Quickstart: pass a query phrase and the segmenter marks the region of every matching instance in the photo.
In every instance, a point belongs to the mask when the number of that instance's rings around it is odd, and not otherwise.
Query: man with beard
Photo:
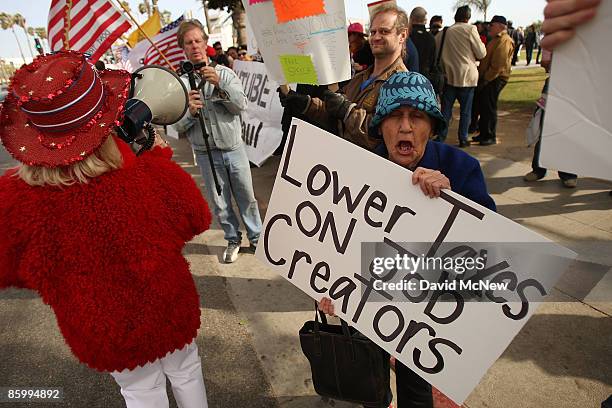
[[[375,111],[381,86],[390,76],[397,72],[407,71],[402,59],[405,53],[405,46],[408,35],[408,17],[404,10],[394,5],[383,5],[376,9],[372,14],[370,21],[370,34],[369,41],[374,59],[374,64],[358,74],[338,93],[326,90],[317,98],[291,91],[287,94],[280,93],[281,102],[284,107],[289,108],[294,115],[304,115],[312,122],[326,128],[337,126],[339,136],[369,150],[373,150],[381,141],[368,136],[368,125]]]

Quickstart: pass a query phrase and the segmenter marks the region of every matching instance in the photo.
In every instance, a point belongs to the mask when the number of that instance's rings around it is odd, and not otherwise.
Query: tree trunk
[[[246,14],[244,8],[240,3],[240,7],[235,8],[233,11],[232,18],[234,31],[236,38],[234,43],[239,45],[243,45],[247,44],[246,19]]]
[[[0,61],[0,71],[2,75],[2,81],[0,81],[0,82],[5,83],[5,82],[8,83],[9,81],[10,76],[7,73],[4,66],[4,62],[2,61]]]
[[[22,27],[26,36],[26,40],[28,44],[29,49],[32,57],[32,59],[34,59],[34,55],[33,50],[31,46],[30,39],[27,31],[25,27]]]
[[[210,21],[208,11],[208,5],[206,0],[202,0],[202,3],[206,21],[206,26],[208,31],[208,35],[210,35],[211,31]]]
[[[20,54],[24,62],[24,64],[27,64],[25,57],[23,53],[22,48],[19,41],[13,26],[11,29],[15,37],[16,41],[17,44],[20,52]]]

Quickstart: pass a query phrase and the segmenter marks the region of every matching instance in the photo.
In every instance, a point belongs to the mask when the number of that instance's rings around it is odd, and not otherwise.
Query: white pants
[[[206,393],[202,372],[201,364],[195,340],[190,344],[164,357],[146,365],[130,370],[117,371],[110,373],[121,388],[121,393],[125,399],[127,408],[165,408],[170,407],[166,390],[166,377],[170,380],[175,399],[180,408],[208,408]]]

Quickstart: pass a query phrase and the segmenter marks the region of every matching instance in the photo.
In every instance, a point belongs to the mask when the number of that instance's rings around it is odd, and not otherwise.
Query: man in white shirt
[[[442,113],[449,124],[451,120],[454,101],[458,99],[460,106],[460,119],[458,133],[459,147],[469,147],[468,134],[468,128],[470,124],[472,105],[475,90],[478,83],[478,72],[476,61],[483,59],[486,54],[486,49],[479,36],[476,26],[467,23],[471,17],[471,11],[468,5],[457,8],[455,16],[455,24],[448,28],[436,37],[436,48],[438,52],[442,46],[441,63],[446,76],[446,83],[442,97]],[[447,130],[439,135],[441,141],[446,140]]]

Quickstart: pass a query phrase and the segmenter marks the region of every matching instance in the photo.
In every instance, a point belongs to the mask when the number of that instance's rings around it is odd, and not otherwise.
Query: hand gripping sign
[[[263,233],[256,254],[259,259],[314,299],[332,298],[338,315],[458,403],[462,403],[529,318],[563,272],[574,253],[483,207],[447,190],[437,199],[430,199],[411,183],[410,171],[304,122],[294,118],[267,212]],[[442,272],[423,268],[427,260],[443,253],[453,259],[452,272],[447,265],[441,263]],[[474,261],[470,271],[466,262],[458,262],[458,252],[470,254]],[[402,246],[403,242],[428,243],[422,251]],[[390,288],[388,273],[403,277]],[[498,245],[500,241],[526,244],[507,247]],[[418,274],[406,270],[417,263],[421,265]],[[387,253],[375,250],[377,246],[385,246]],[[410,281],[419,281],[410,291]],[[364,244],[369,242],[379,243],[372,247]]]

